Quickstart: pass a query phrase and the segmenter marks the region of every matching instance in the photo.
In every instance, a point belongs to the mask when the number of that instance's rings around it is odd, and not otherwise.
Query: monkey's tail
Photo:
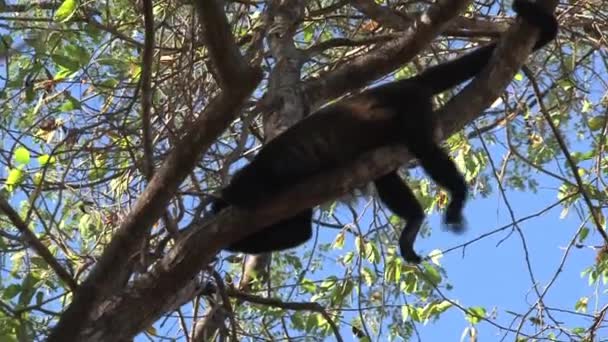
[[[480,47],[460,57],[428,68],[420,74],[411,78],[400,81],[405,85],[413,82],[424,86],[435,94],[440,93],[468,80],[476,75],[483,69],[490,59],[496,46],[496,42]],[[513,6],[514,11],[527,22],[535,26],[540,30],[539,37],[534,47],[534,51],[545,45],[556,37],[558,29],[558,23],[553,13],[545,9],[535,2],[528,0],[515,0]]]
[[[513,5],[513,10],[521,17],[529,23],[533,24],[540,29],[539,37],[533,49],[536,50],[542,47],[554,39],[557,35],[559,25],[554,15],[546,9],[542,7],[537,3],[533,3],[528,0],[514,0]]]

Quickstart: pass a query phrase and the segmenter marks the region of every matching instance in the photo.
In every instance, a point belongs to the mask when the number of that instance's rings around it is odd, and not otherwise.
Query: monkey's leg
[[[468,191],[466,182],[463,176],[447,153],[439,146],[432,141],[418,141],[418,143],[412,146],[407,146],[410,150],[420,162],[427,174],[438,184],[449,191],[451,198],[450,202],[447,208],[444,220],[450,230],[454,232],[462,232],[465,227],[465,221],[462,214]]]
[[[425,216],[423,209],[411,190],[398,175],[395,171],[375,180],[375,185],[381,201],[394,213],[400,217],[406,220],[406,224],[400,236],[399,241],[400,252],[402,256],[407,262],[418,263],[422,260],[415,252],[413,247],[421,225]]]
[[[449,192],[451,197],[444,219],[445,223],[452,232],[460,232],[464,230],[465,224],[462,212],[467,196],[467,185],[464,178],[448,154],[434,141],[435,126],[435,118],[431,103],[432,93],[427,89],[420,87],[414,90],[409,90],[413,95],[409,98],[409,102],[402,101],[398,109],[400,125],[403,131],[401,138],[410,152],[419,160],[423,168],[433,181]]]
[[[307,209],[292,217],[285,219],[261,230],[225,248],[227,251],[240,252],[250,254],[257,254],[284,250],[299,246],[309,240],[312,235],[312,209]]]

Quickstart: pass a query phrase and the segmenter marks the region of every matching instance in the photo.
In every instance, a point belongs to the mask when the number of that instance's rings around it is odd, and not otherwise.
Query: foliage
[[[528,78],[520,73],[491,109],[445,143],[473,189],[471,231],[461,239],[433,230],[449,198],[416,169],[404,168],[402,172],[431,216],[417,247],[429,256],[419,267],[403,263],[394,246],[403,223],[368,194],[359,199],[325,204],[316,211],[317,234],[311,243],[273,256],[269,280],[251,285],[251,298],[242,302],[234,292],[241,275],[243,257],[222,253],[212,266],[220,278],[202,272],[201,283],[225,282],[236,326],[226,318],[227,331],[235,330],[241,341],[255,335],[265,339],[332,339],[334,323],[345,340],[456,340],[457,336],[493,340],[497,332],[508,340],[586,341],[608,334],[602,324],[608,305],[605,295],[608,272],[605,243],[598,231],[605,229],[607,159],[605,155],[608,105],[606,38],[608,3],[572,1],[560,5],[561,38],[528,62],[543,92],[538,99]],[[157,168],[187,126],[219,91],[212,62],[198,32],[194,9],[189,1],[154,1],[155,45],[153,64],[151,133],[154,155],[145,155],[142,131],[141,81],[144,28],[141,1],[114,0],[103,2],[66,1],[7,1],[0,5],[0,51],[5,67],[0,73],[1,192],[39,242],[51,252],[52,261],[38,254],[7,214],[0,221],[0,342],[43,339],[71,298],[71,290],[51,265],[54,260],[80,283],[146,186],[144,159],[151,158]],[[305,59],[301,66],[302,82],[313,80],[399,36],[399,32],[357,10],[355,3],[389,6],[397,13],[414,14],[429,7],[423,2],[317,0],[308,2],[292,42]],[[136,269],[141,273],[173,246],[177,235],[171,226],[182,229],[207,214],[208,198],[256,151],[264,137],[264,117],[249,106],[208,151],[175,196],[163,220],[153,227]],[[482,22],[460,20],[413,61],[386,77],[403,79],[429,65],[454,56],[500,26],[492,20],[508,2],[473,2],[467,13]],[[205,291],[141,333],[152,338],[184,339],[218,299]],[[244,55],[256,50],[255,33],[268,24],[268,1],[226,1],[226,11],[236,40]],[[276,47],[262,44],[263,65],[270,74],[277,66]],[[267,77],[250,100],[259,104],[270,82]],[[507,263],[504,279],[491,279]],[[319,303],[323,310],[291,303]],[[437,107],[445,103],[452,94],[437,97]],[[565,150],[552,128],[559,130],[567,146]],[[284,305],[263,302],[263,296],[279,300]],[[486,214],[507,207],[507,214]],[[511,304],[502,297],[520,300]],[[573,158],[575,169],[564,156]]]

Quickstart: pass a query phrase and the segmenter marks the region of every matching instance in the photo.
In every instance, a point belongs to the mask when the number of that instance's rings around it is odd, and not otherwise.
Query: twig
[[[605,244],[608,244],[608,234],[604,229],[598,214],[585,188],[581,177],[580,176],[578,167],[574,161],[564,140],[559,130],[553,122],[546,107],[545,107],[538,84],[533,74],[525,65],[522,69],[530,81],[534,92],[542,115],[552,131],[557,142],[565,157],[573,175],[576,181],[577,187],[590,211],[590,213],[597,230],[604,240]]]
[[[21,218],[17,212],[15,211],[4,197],[0,196],[0,211],[7,215],[12,224],[21,232],[23,239],[27,246],[31,248],[41,257],[42,257],[64,283],[74,292],[78,286],[73,278],[58,262],[47,248],[28,227],[26,223]]]

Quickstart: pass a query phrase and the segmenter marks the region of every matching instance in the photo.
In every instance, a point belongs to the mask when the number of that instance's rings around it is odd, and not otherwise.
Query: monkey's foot
[[[422,260],[414,251],[412,247],[413,246],[406,246],[400,245],[400,252],[405,261],[414,264],[419,264]]]
[[[467,224],[465,219],[462,214],[462,208],[454,208],[448,206],[447,210],[445,214],[443,223],[448,230],[454,233],[458,234],[462,233],[466,230]]]

